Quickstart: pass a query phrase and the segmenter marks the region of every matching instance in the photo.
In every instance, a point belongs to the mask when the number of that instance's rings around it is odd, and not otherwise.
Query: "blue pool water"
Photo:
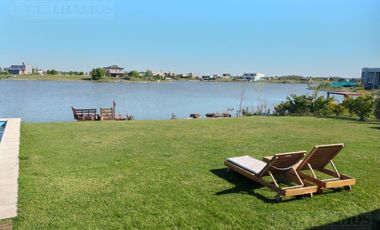
[[[1,143],[2,135],[3,135],[6,124],[6,122],[4,121],[0,121],[0,141]]]

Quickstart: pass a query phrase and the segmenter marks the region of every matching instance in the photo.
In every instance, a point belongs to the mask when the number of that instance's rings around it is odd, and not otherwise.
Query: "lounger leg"
[[[282,201],[282,197],[279,193],[275,198],[276,203],[280,203]]]
[[[348,185],[350,186],[346,186],[343,188],[347,191],[352,191],[352,186]]]

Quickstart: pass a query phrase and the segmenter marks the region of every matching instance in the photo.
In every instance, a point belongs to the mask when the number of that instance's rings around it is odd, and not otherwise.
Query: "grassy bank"
[[[238,119],[155,121],[23,124],[21,140],[18,217],[14,221],[15,229],[62,229],[163,228],[196,228],[223,229],[227,228],[256,229],[263,228],[267,229],[306,228],[328,224],[380,208],[380,185],[378,181],[380,170],[379,141],[380,125],[343,120],[294,117],[255,117]],[[313,145],[344,142],[346,146],[335,162],[340,171],[357,178],[358,182],[351,193],[344,191],[334,192],[309,198],[289,200],[278,204],[273,202],[274,193],[236,174],[227,172],[223,164],[223,158],[248,154],[258,158],[275,153],[299,150],[310,150]]]

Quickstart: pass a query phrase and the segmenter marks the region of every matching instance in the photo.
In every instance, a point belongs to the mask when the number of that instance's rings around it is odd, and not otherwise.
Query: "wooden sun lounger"
[[[356,179],[343,174],[338,171],[333,161],[336,156],[343,148],[345,144],[333,144],[329,145],[316,145],[306,157],[298,165],[296,170],[303,180],[306,180],[314,184],[318,185],[319,191],[320,193],[325,189],[332,188],[336,188],[343,187],[348,190],[351,190],[353,185],[356,183]],[[318,177],[315,171],[322,173],[331,177],[327,179],[322,179]],[[272,157],[266,157],[263,161],[270,162]],[[330,163],[332,165],[333,171],[326,168]],[[309,171],[310,176],[304,172]]]
[[[345,144],[333,144],[331,145],[316,145],[306,157],[300,164],[297,169],[300,175],[307,180],[314,183],[319,186],[321,190],[329,188],[334,188],[343,187],[351,191],[353,185],[356,183],[356,179],[350,177],[346,175],[340,173],[337,169],[333,161],[335,157],[343,148]],[[328,179],[319,179],[314,171],[318,171],[332,177]],[[311,172],[312,176],[307,175],[302,171],[305,171],[308,170]],[[325,168],[330,164],[332,165],[333,171]]]
[[[229,158],[225,159],[224,164],[231,170],[243,175],[252,180],[277,192],[276,201],[278,202],[282,200],[283,197],[303,195],[307,194],[311,196],[316,192],[318,187],[308,182],[303,181],[298,174],[294,167],[304,156],[306,152],[301,150],[300,152],[296,152],[277,154],[267,163],[248,156]],[[280,187],[276,178],[280,178],[292,182],[296,183],[296,185],[287,187]],[[272,181],[272,182],[265,180],[263,177],[269,175]]]

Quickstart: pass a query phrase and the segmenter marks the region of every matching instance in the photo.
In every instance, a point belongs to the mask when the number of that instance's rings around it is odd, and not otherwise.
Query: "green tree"
[[[106,72],[103,68],[96,68],[92,70],[90,74],[93,81],[94,80],[98,80],[103,79],[105,78],[107,73]]]
[[[153,77],[153,72],[151,70],[147,70],[144,74],[144,76],[143,77],[147,80],[151,80],[154,76]]]
[[[132,78],[139,78],[140,76],[138,71],[134,70],[132,72],[131,70],[128,74],[129,77]]]
[[[57,75],[58,73],[58,71],[54,69],[53,69],[49,71],[48,69],[47,74],[53,75]]]

